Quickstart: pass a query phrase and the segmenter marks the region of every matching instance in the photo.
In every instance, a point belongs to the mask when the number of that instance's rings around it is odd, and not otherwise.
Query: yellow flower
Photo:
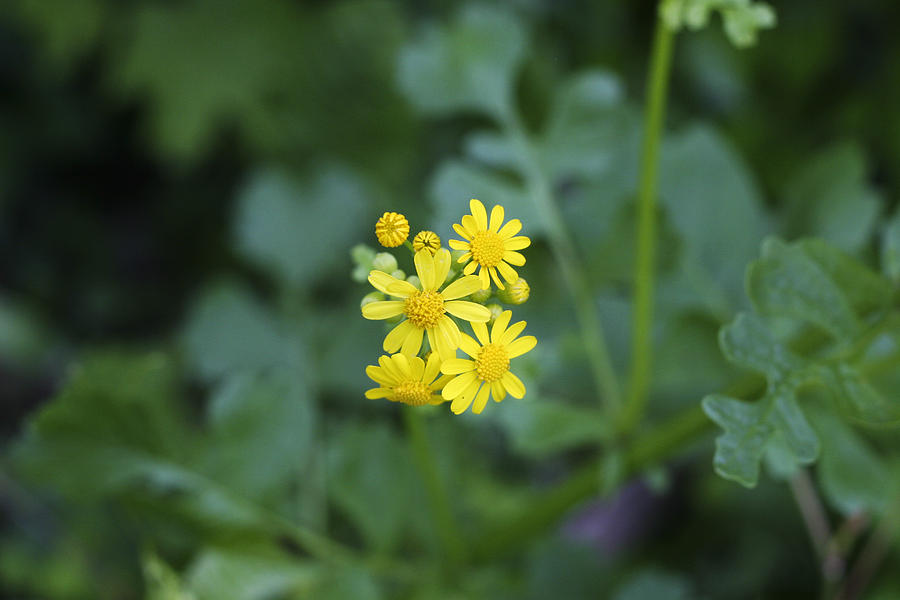
[[[423,249],[428,249],[432,256],[440,247],[441,241],[438,235],[431,231],[420,231],[414,238],[412,243],[414,251],[417,252]]]
[[[439,392],[453,376],[440,375],[440,360],[436,353],[431,353],[426,362],[420,357],[409,357],[401,353],[390,356],[381,356],[378,361],[379,366],[368,365],[365,373],[380,386],[365,391],[366,397],[371,399],[386,398],[393,402],[400,402],[414,406],[429,404],[437,405],[445,401]]]
[[[452,249],[467,251],[457,262],[467,263],[463,272],[467,275],[472,274],[480,264],[479,274],[482,289],[489,289],[491,278],[500,290],[504,289],[497,272],[509,283],[514,283],[518,278],[518,274],[510,265],[520,266],[525,264],[525,257],[517,251],[528,247],[531,243],[528,237],[515,235],[523,227],[518,219],[512,219],[501,227],[504,217],[504,208],[498,204],[492,208],[489,222],[484,205],[478,199],[471,199],[470,204],[471,214],[464,215],[461,220],[461,224],[454,224],[453,229],[466,241],[450,240],[449,244]]]
[[[485,323],[490,317],[490,311],[482,305],[457,299],[468,295],[479,289],[480,284],[477,276],[463,276],[446,286],[442,291],[438,291],[445,281],[449,272],[451,259],[449,251],[443,247],[432,256],[427,249],[415,253],[414,261],[421,288],[380,271],[370,271],[369,281],[376,289],[390,296],[403,299],[369,303],[362,307],[362,315],[369,320],[382,320],[401,315],[406,316],[385,338],[383,346],[385,351],[393,354],[399,350],[405,355],[414,356],[419,352],[424,334],[427,333],[431,348],[436,351],[442,360],[454,358],[460,343],[460,332],[458,326],[446,313],[467,321]]]
[[[530,287],[524,278],[520,277],[515,282],[510,285],[504,290],[498,293],[499,299],[507,304],[520,305],[527,301],[530,295]]]
[[[465,334],[461,335],[461,349],[474,360],[456,358],[444,361],[441,365],[442,374],[457,376],[442,389],[444,399],[452,401],[451,408],[452,412],[459,414],[467,410],[474,400],[473,411],[476,415],[482,412],[490,395],[496,403],[502,401],[507,393],[516,398],[522,398],[527,390],[521,380],[509,370],[510,360],[532,350],[538,342],[534,336],[516,337],[525,329],[525,320],[508,327],[512,312],[507,310],[495,321],[489,338],[487,327],[482,323],[471,323],[478,341]]]
[[[376,237],[382,246],[390,248],[400,246],[407,239],[409,232],[409,223],[404,215],[394,212],[386,212],[381,216],[376,223],[375,230]]]

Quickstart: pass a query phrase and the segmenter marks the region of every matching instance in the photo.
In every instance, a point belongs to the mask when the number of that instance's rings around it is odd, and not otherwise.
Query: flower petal
[[[431,398],[430,396],[429,404],[434,405],[439,405],[447,401],[439,394],[432,394]]]
[[[470,261],[465,267],[463,271],[464,275],[469,275],[473,274],[479,264],[474,261]]]
[[[373,365],[368,365],[365,371],[368,377],[374,381],[384,386],[392,386],[397,384],[399,382],[393,376],[381,367]]]
[[[443,374],[459,374],[475,370],[477,364],[472,360],[455,358],[441,362],[440,369]]]
[[[442,390],[442,395],[445,399],[452,400],[461,394],[470,384],[476,380],[477,374],[473,371],[459,375],[449,382]]]
[[[460,236],[466,240],[471,241],[473,236],[467,230],[463,225],[457,224],[453,224],[452,226],[455,232]]]
[[[520,321],[510,326],[509,326],[500,339],[499,343],[502,345],[509,345],[524,329],[526,325],[526,321]]]
[[[498,275],[496,268],[492,267],[489,270],[491,278],[492,278],[495,284],[499,290],[504,290],[505,288]]]
[[[415,254],[414,261],[417,274],[422,284],[422,289],[426,291],[435,289],[435,274],[434,259],[428,250],[423,248]]]
[[[497,263],[497,269],[506,281],[508,283],[514,283],[519,280],[519,274],[510,266],[501,260],[501,261]]]
[[[479,342],[482,346],[490,343],[487,326],[483,323],[479,322],[470,322],[472,328]]]
[[[418,328],[407,319],[392,329],[384,338],[384,351],[392,354],[400,349],[407,337],[413,330]]]
[[[427,384],[432,383],[436,377],[440,374],[441,362],[439,355],[435,352],[431,352],[428,357],[422,381]]]
[[[396,297],[407,298],[417,292],[418,290],[414,285],[406,281],[396,280],[387,286],[387,293]]]
[[[517,236],[511,238],[504,241],[504,245],[505,249],[511,251],[520,250],[526,248],[531,245],[531,241],[529,237],[523,236]]]
[[[491,211],[489,227],[490,230],[495,232],[499,231],[503,221],[504,217],[504,208],[500,205],[495,205]]]
[[[372,399],[387,398],[393,394],[393,390],[389,388],[385,387],[379,387],[370,389],[365,392],[365,398]]]
[[[498,403],[502,401],[506,396],[507,394],[505,389],[500,381],[494,381],[491,385],[491,392],[493,400]]]
[[[434,288],[436,289],[443,285],[449,272],[452,260],[450,252],[445,248],[439,248],[433,258],[435,271]]]
[[[388,286],[396,282],[401,281],[389,274],[379,270],[372,270],[369,274],[368,279],[369,283],[378,290],[384,293],[388,294]]]
[[[469,250],[470,247],[470,243],[464,241],[453,239],[448,240],[448,244],[451,249],[465,251]]]
[[[361,310],[363,317],[370,320],[381,320],[391,318],[403,314],[403,310],[405,303],[402,301],[376,301],[363,306]]]
[[[395,379],[398,384],[400,382],[405,378],[396,365],[391,359],[390,356],[386,356],[382,355],[378,360],[379,364],[391,377]]]
[[[472,239],[479,230],[475,218],[469,214],[465,214],[461,219],[461,225],[464,229],[469,235],[469,239]]]
[[[506,346],[507,356],[511,359],[522,355],[531,350],[536,346],[537,340],[535,336],[523,336]]]
[[[472,402],[475,397],[481,382],[479,379],[471,383],[454,401],[451,405],[451,411],[456,414],[460,414],[466,410]]]
[[[481,289],[490,289],[490,281],[489,272],[487,267],[482,266],[479,272],[479,274],[481,285]],[[474,262],[470,264],[475,264]]]
[[[444,388],[451,380],[455,378],[455,375],[443,375],[437,379],[428,386],[434,392],[438,392]]]
[[[471,322],[486,322],[491,318],[491,313],[489,309],[483,305],[468,301],[455,300],[455,301],[446,302],[444,306],[447,312],[456,317]]]
[[[444,334],[442,334],[436,327],[427,330],[428,338],[433,351],[437,352],[441,360],[447,360],[456,357],[455,347],[452,347],[449,341]]]
[[[503,260],[507,262],[512,265],[519,266],[524,265],[526,261],[524,256],[521,253],[509,250],[506,250],[503,255]]]
[[[469,295],[481,289],[481,283],[478,277],[473,275],[467,275],[458,279],[450,284],[440,293],[445,302]],[[475,265],[475,262],[470,264]]]
[[[524,383],[515,375],[508,370],[502,377],[500,381],[511,396],[520,399],[525,395],[526,391]]]
[[[478,199],[470,199],[470,211],[476,222],[479,231],[487,230],[488,226],[488,222],[486,210],[483,204]]]
[[[506,329],[512,316],[512,312],[508,310],[504,310],[498,318],[495,321],[491,330],[490,342],[494,343],[498,343]]]
[[[424,334],[424,330],[414,326],[407,334],[402,343],[402,346],[400,350],[401,353],[411,357],[417,355],[421,347]]]
[[[503,239],[508,239],[513,237],[517,233],[522,229],[522,222],[518,219],[511,219],[498,231],[498,235]]]
[[[415,356],[410,360],[410,365],[414,381],[422,381],[423,376],[424,374],[425,364],[424,360],[419,357]]]
[[[447,315],[444,315],[438,320],[437,327],[439,331],[445,338],[454,351],[454,357],[455,355],[455,351],[459,346],[461,333],[456,323]]]
[[[481,388],[475,398],[472,410],[473,414],[480,414],[486,405],[490,395],[491,385],[485,383]]]
[[[391,359],[405,378],[408,380],[413,378],[409,357],[402,353],[398,353],[391,356]]]
[[[475,359],[480,351],[481,347],[472,337],[464,333],[461,334],[460,348],[465,353]]]

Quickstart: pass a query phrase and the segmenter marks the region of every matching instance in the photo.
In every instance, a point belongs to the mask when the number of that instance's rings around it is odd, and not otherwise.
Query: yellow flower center
[[[490,382],[499,380],[509,369],[510,362],[504,346],[492,344],[488,344],[481,348],[476,359],[476,368],[477,374],[483,381]]]
[[[503,241],[497,233],[489,230],[476,233],[470,244],[470,249],[474,261],[486,267],[493,267],[501,262],[505,249]]]
[[[445,314],[444,302],[442,296],[438,293],[434,291],[417,291],[406,299],[405,303],[404,312],[409,320],[416,326],[422,329],[430,329],[436,326],[439,319]]]
[[[394,397],[396,401],[415,406],[419,406],[429,403],[432,393],[429,387],[420,381],[407,381],[394,388]]]

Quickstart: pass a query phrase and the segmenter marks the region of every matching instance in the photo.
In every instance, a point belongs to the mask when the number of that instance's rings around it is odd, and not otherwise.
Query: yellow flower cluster
[[[441,247],[441,239],[433,231],[421,231],[408,243],[409,225],[404,215],[386,212],[374,227],[379,243],[390,248],[404,244],[412,250],[416,275],[404,279],[402,271],[387,272],[372,267],[367,279],[377,291],[365,297],[361,310],[365,319],[395,322],[383,341],[384,355],[366,369],[366,374],[380,386],[366,391],[367,398],[382,398],[415,406],[451,402],[451,411],[459,415],[471,406],[474,413],[481,413],[490,397],[499,403],[508,395],[522,399],[526,386],[510,370],[510,360],[532,350],[538,342],[534,336],[520,336],[526,325],[523,320],[510,326],[511,313],[493,305],[499,316],[486,306],[492,281],[498,289],[497,299],[510,304],[520,304],[529,298],[529,286],[510,265],[523,266],[525,257],[519,251],[531,245],[528,237],[516,235],[523,225],[517,218],[504,223],[504,208],[494,205],[489,218],[483,203],[474,199],[470,201],[471,214],[465,214],[453,228],[465,241],[449,240],[450,247],[459,252],[455,265],[449,249]],[[462,332],[455,319],[468,323],[475,337]],[[459,349],[471,358],[458,358]]]

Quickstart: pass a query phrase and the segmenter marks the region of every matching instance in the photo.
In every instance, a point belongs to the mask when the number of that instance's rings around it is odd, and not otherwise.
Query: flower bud
[[[524,278],[519,277],[515,283],[506,285],[504,290],[499,290],[497,296],[503,302],[509,304],[517,305],[522,304],[527,301],[530,295],[530,287]]]
[[[491,312],[491,317],[488,323],[491,324],[503,313],[504,309],[499,304],[493,303],[486,306]]]
[[[484,290],[479,290],[470,295],[469,298],[471,301],[483,304],[489,300],[491,296],[491,289],[482,289]]]
[[[385,300],[385,296],[382,292],[374,291],[364,296],[361,301],[360,306],[361,308],[366,305],[374,302],[381,301]]]
[[[390,275],[395,278],[399,280],[404,280],[406,276],[404,271],[399,269],[398,269],[391,272]]]
[[[411,284],[415,287],[421,289],[421,282],[418,276],[414,275],[411,275],[406,278],[407,282]]]
[[[376,253],[372,262],[372,269],[382,271],[388,273],[397,270],[398,266],[396,258],[391,254],[386,252]]]

